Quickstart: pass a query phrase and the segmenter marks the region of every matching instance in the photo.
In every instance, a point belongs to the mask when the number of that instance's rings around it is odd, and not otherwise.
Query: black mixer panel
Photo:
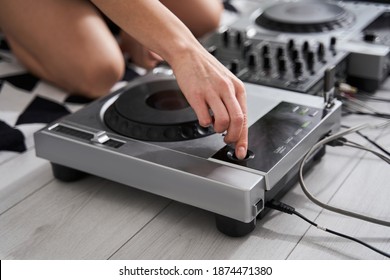
[[[337,39],[333,37],[327,42],[315,42],[311,41],[297,42],[294,38],[284,41],[275,41],[263,39],[249,38],[244,32],[228,28],[210,35],[203,43],[206,48],[233,73],[243,81],[256,84],[290,90],[304,93],[315,94],[321,90],[323,82],[324,73],[326,69],[336,67],[338,68],[337,73],[345,73],[345,60],[347,53],[342,51],[336,50]]]
[[[324,75],[328,69],[334,69],[336,81],[345,81],[362,90],[369,92],[375,92],[386,78],[390,72],[390,2],[385,1],[386,4],[372,3],[365,1],[337,1],[329,0],[325,1],[303,0],[269,0],[256,2],[258,7],[247,11],[237,21],[225,26],[202,40],[202,44],[221,62],[243,81],[256,84],[309,94],[319,95],[323,93]]]

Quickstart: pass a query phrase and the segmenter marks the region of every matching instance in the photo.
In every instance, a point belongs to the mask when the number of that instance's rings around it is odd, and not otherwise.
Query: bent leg
[[[160,0],[163,4],[181,20],[191,31],[195,37],[199,38],[207,33],[215,30],[219,26],[223,10],[223,6],[221,0],[193,0],[189,1],[175,0]],[[122,31],[120,34],[121,40],[121,47],[124,53],[128,54],[129,58],[137,65],[149,69],[155,67],[161,60],[161,58],[157,56],[142,45],[126,33]]]
[[[16,57],[33,73],[72,93],[78,93],[90,97],[97,97],[107,93],[112,86],[122,77],[124,69],[123,57],[115,39],[112,35],[96,9],[88,0],[36,0],[32,1],[16,0],[0,0],[0,25]]]
[[[175,0],[159,0],[169,9],[190,29],[194,36],[198,38],[214,30],[219,26],[223,10],[222,0],[193,0],[189,1]]]

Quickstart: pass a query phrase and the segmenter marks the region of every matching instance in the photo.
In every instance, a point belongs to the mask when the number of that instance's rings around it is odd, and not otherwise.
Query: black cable
[[[390,99],[384,98],[376,97],[365,95],[360,95],[360,96],[358,95],[359,100],[371,101],[384,102],[390,102]]]
[[[383,152],[387,155],[390,156],[390,152],[388,151],[380,145],[375,141],[371,139],[367,136],[359,131],[356,131],[357,134],[365,139],[370,143]],[[346,128],[350,128],[349,126],[343,125],[340,127]]]
[[[360,100],[365,99],[363,100],[373,101],[386,102],[390,102],[390,99],[386,98],[379,97],[375,96],[374,97],[372,93],[370,93],[360,90],[357,90],[355,97],[359,99]]]
[[[292,215],[295,215],[317,228],[340,237],[346,238],[347,239],[358,243],[390,259],[390,254],[376,248],[372,246],[367,243],[360,240],[351,236],[346,235],[329,229],[324,227],[319,226],[318,224],[310,220],[297,211],[296,211],[294,207],[291,206],[279,201],[271,200],[265,204],[265,206],[271,209],[278,210],[278,211]]]
[[[350,141],[346,141],[348,142],[344,143],[345,146],[356,148],[362,150],[367,151],[375,155],[387,163],[390,164],[390,158],[387,157],[377,152],[372,150],[372,149],[365,148],[365,147]]]
[[[353,111],[349,110],[349,113],[359,115],[365,115],[370,116],[383,118],[388,119],[390,119],[390,114],[380,113],[379,112],[373,113],[358,111]]]
[[[335,139],[325,144],[333,147],[340,146],[346,146],[362,150],[367,151],[375,155],[387,163],[390,164],[390,158],[382,154],[371,149],[365,147],[355,142],[349,140],[343,137],[342,137]]]
[[[358,131],[356,133],[360,136],[364,138],[370,143],[372,144],[377,148],[389,156],[390,156],[390,152],[388,151],[384,148],[378,144],[374,141],[372,140],[367,136]]]
[[[345,111],[349,112],[350,114],[365,115],[376,117],[384,118],[386,119],[390,119],[390,114],[379,112],[373,109],[374,108],[369,108],[366,104],[362,103],[363,102],[359,100],[359,102],[356,101],[351,97],[345,94],[339,94],[338,97],[339,98],[343,105],[342,109]],[[368,110],[372,112],[367,112],[359,110],[357,107],[369,109]],[[352,106],[354,108],[348,108]]]
[[[356,212],[333,206],[323,202],[315,197],[309,190],[304,181],[303,172],[306,163],[311,155],[321,147],[325,145],[330,145],[339,146],[343,145],[348,140],[343,137],[344,136],[368,127],[370,126],[367,124],[363,124],[348,129],[343,131],[337,132],[336,134],[330,135],[321,140],[313,146],[311,148],[305,155],[301,161],[299,169],[299,181],[302,190],[309,200],[323,208],[340,214],[363,220],[368,222],[390,227],[390,221],[384,220],[369,216],[361,214]]]

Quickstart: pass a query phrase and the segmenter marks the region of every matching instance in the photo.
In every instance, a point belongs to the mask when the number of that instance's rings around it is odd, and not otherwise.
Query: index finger
[[[247,106],[247,102],[245,88],[242,82],[240,81],[235,84],[235,87],[237,100],[240,105],[243,115],[243,122],[242,127],[241,134],[238,141],[236,142],[235,151],[236,157],[239,159],[243,159],[245,158],[247,154],[248,144],[248,127]]]

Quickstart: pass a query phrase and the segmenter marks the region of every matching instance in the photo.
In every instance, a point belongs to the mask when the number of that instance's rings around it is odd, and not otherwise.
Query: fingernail
[[[246,157],[246,153],[247,153],[245,148],[243,147],[239,147],[237,153],[237,158],[242,159],[244,159]]]

